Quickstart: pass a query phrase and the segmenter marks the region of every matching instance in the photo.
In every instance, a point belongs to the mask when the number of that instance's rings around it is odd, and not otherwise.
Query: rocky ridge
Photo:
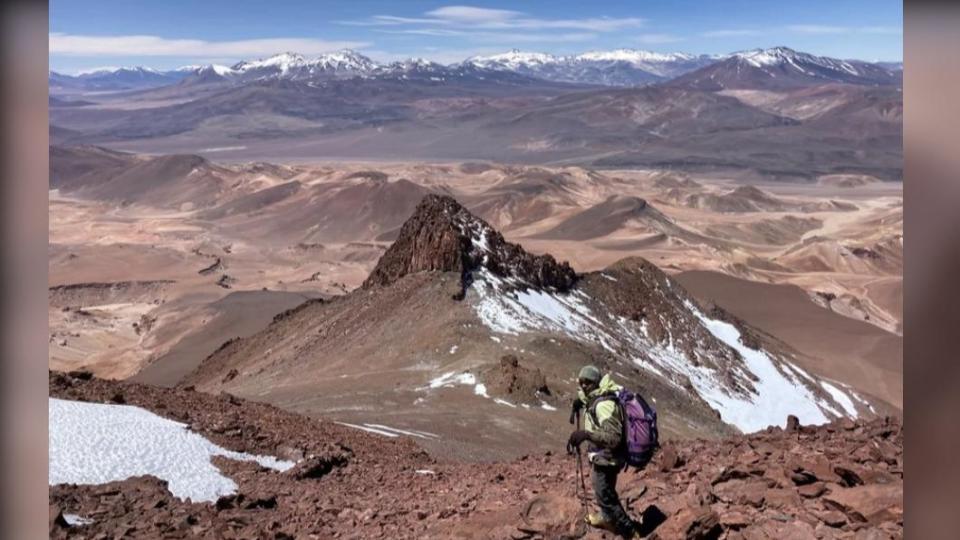
[[[451,197],[431,194],[424,197],[410,218],[404,223],[397,239],[382,257],[363,285],[364,288],[389,285],[408,274],[425,271],[458,272],[462,275],[465,287],[469,284],[473,272],[483,268],[502,278],[511,278],[538,288],[560,291],[568,291],[578,278],[568,263],[559,263],[550,255],[531,255],[517,245],[505,241],[502,235],[482,220],[474,216]]]
[[[256,334],[221,347],[181,382],[209,392],[226,391],[306,413],[356,410],[356,393],[345,390],[339,378],[354,376],[371,396],[391,395],[396,401],[390,412],[403,428],[414,428],[431,415],[442,415],[445,409],[427,405],[450,380],[474,381],[453,387],[444,399],[462,399],[476,425],[507,417],[516,440],[483,441],[462,417],[447,436],[464,438],[478,457],[495,448],[509,456],[539,443],[526,426],[544,426],[524,405],[549,411],[557,395],[541,402],[537,387],[524,388],[522,399],[490,368],[506,354],[514,354],[523,365],[541,370],[545,386],[564,392],[571,374],[585,363],[594,363],[665,407],[663,430],[682,436],[719,436],[737,429],[750,433],[781,422],[787,414],[798,414],[811,423],[824,423],[834,418],[880,415],[870,397],[830,383],[796,366],[791,349],[770,336],[755,331],[716,308],[705,308],[656,266],[640,258],[624,259],[600,272],[579,275],[549,255],[531,255],[502,236],[450,197],[429,194],[423,198],[361,288],[324,303],[305,307]],[[374,411],[349,418],[349,422],[373,422]],[[558,415],[548,421],[557,425],[563,420]]]
[[[215,465],[238,484],[238,491],[211,504],[184,502],[171,496],[163,481],[148,475],[102,485],[59,485],[50,487],[50,538],[443,538],[486,539],[611,538],[609,533],[587,529],[580,522],[585,508],[578,498],[576,460],[561,453],[531,454],[509,462],[478,464],[434,460],[409,439],[381,437],[223,394],[216,396],[185,389],[175,390],[97,379],[84,372],[50,373],[49,395],[63,399],[135,405],[189,425],[190,429],[229,449],[271,454],[298,461],[298,465],[284,474],[249,463],[215,457]],[[771,428],[755,434],[718,440],[669,441],[643,471],[622,474],[619,490],[626,505],[647,538],[784,539],[903,538],[903,429],[895,418],[882,418],[866,422],[842,420],[818,427],[801,426],[797,418],[788,418],[786,429]]]

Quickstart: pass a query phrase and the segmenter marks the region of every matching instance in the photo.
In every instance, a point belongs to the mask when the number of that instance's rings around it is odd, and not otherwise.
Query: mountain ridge
[[[766,49],[757,49],[721,55],[694,54],[679,52],[665,53],[625,48],[589,51],[577,54],[561,55],[514,50],[492,55],[471,57],[446,65],[415,58],[387,63],[378,62],[352,49],[343,49],[309,58],[301,54],[289,51],[254,60],[242,60],[230,66],[212,64],[183,66],[165,71],[142,66],[102,68],[72,75],[50,71],[49,80],[51,87],[61,88],[120,89],[140,89],[173,84],[186,78],[211,73],[222,80],[245,82],[274,78],[297,80],[313,80],[344,77],[384,77],[431,64],[434,72],[455,71],[471,68],[492,72],[509,72],[557,82],[612,86],[634,86],[664,82],[716,64],[733,60],[754,68],[771,65],[774,60],[797,66],[801,63],[816,65],[821,70],[820,76],[831,74],[836,81],[860,83],[896,83],[896,72],[902,72],[902,63],[884,62],[871,63],[857,60],[843,60],[800,53],[783,46]]]

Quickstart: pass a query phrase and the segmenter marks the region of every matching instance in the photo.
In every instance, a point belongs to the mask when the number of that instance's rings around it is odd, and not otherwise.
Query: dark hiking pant
[[[620,468],[616,466],[608,466],[593,464],[592,479],[594,492],[603,517],[613,523],[619,535],[629,537],[634,532],[634,524],[623,507],[616,491],[616,483]]]

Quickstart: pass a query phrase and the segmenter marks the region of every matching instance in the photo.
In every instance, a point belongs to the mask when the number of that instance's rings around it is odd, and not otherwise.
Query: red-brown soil
[[[50,395],[56,398],[137,405],[179,421],[224,447],[302,460],[296,468],[282,474],[253,464],[217,458],[216,465],[239,485],[238,492],[213,504],[187,503],[172,497],[161,480],[142,476],[99,486],[56,485],[50,488],[50,537],[57,538],[460,538],[468,539],[611,538],[609,533],[589,530],[579,523],[583,510],[576,493],[576,460],[562,452],[564,440],[556,440],[557,452],[525,456],[510,462],[475,464],[436,460],[405,438],[389,439],[223,394],[216,396],[185,389],[174,390],[92,378],[87,374],[50,372]],[[757,434],[711,441],[695,440],[667,444],[643,471],[623,473],[618,490],[634,518],[644,520],[643,532],[650,538],[903,538],[903,432],[896,420],[887,418],[859,424],[848,420],[817,427],[772,428]],[[94,520],[87,525],[67,526],[64,513]]]

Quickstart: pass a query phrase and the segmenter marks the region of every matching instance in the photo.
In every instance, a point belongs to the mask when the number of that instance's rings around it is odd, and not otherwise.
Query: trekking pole
[[[577,494],[577,496],[581,503],[582,509],[585,515],[588,515],[587,493],[584,478],[581,453],[579,445],[576,449],[576,455],[578,474],[578,479],[575,479]],[[576,422],[578,432],[581,428],[581,418],[579,410],[576,415]]]

